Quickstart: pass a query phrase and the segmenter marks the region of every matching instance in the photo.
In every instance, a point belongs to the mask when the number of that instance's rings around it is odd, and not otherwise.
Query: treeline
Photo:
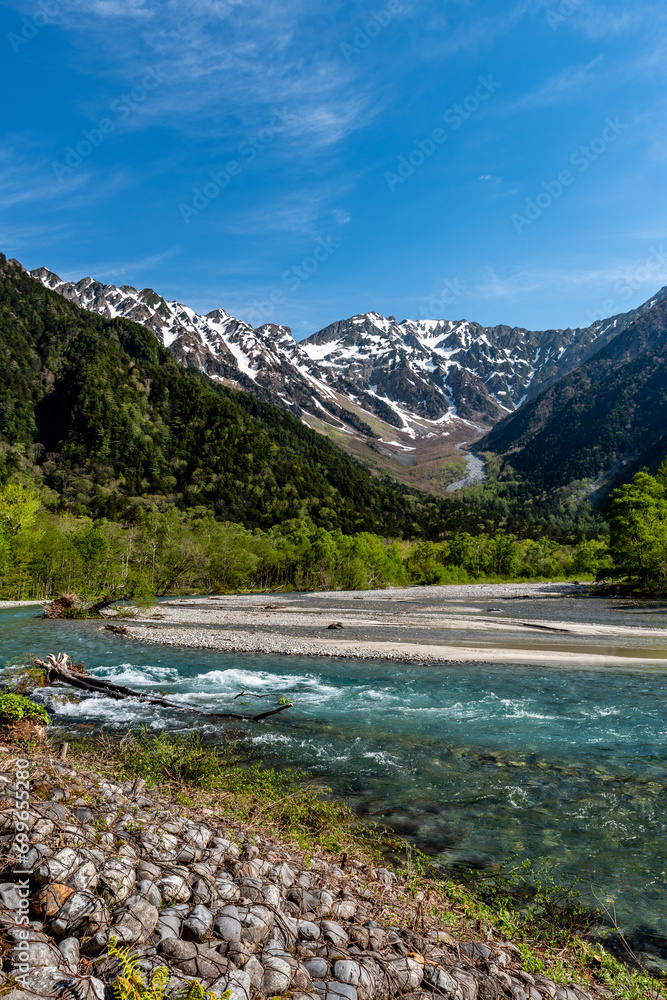
[[[12,523],[7,521],[7,488],[0,495],[0,599],[38,599],[71,592],[90,598],[111,594],[137,599],[193,591],[369,589],[392,585],[458,583],[492,580],[581,577],[591,579],[608,560],[605,543],[592,540],[574,546],[560,545],[548,539],[519,540],[511,534],[476,535],[462,533],[442,542],[386,540],[367,531],[345,536],[339,529],[328,531],[307,520],[293,520],[266,531],[215,521],[213,517],[175,511],[146,513],[139,523],[127,526],[109,520],[37,512],[34,505]],[[24,490],[23,499],[34,494]]]

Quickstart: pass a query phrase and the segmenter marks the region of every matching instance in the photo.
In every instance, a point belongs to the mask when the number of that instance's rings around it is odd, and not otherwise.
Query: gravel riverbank
[[[267,835],[256,823],[252,829],[227,823],[211,808],[188,809],[146,787],[143,781],[119,783],[87,766],[77,771],[45,753],[24,748],[0,751],[0,836],[5,862],[0,892],[0,934],[5,945],[0,987],[6,999],[64,997],[86,1000],[111,1000],[120,965],[107,952],[112,937],[136,953],[139,971],[148,978],[160,966],[168,968],[167,998],[196,978],[216,997],[231,991],[231,1000],[287,996],[294,1000],[372,1000],[397,996],[419,1000],[435,995],[446,1000],[590,1000],[596,989],[557,985],[548,975],[526,972],[518,947],[487,929],[480,938],[462,934],[430,915],[423,899],[414,899],[407,885],[390,870],[349,857],[310,856]],[[32,798],[21,814],[29,831],[27,850],[19,856],[15,824],[17,794],[28,773]]]
[[[635,664],[639,661],[663,665],[667,663],[666,631],[661,628],[608,625],[595,620],[583,621],[561,620],[558,614],[559,600],[567,610],[571,599],[581,598],[587,585],[533,583],[425,587],[375,591],[264,595],[231,595],[177,599],[161,603],[148,614],[120,626],[123,636],[144,642],[243,653],[258,653],[438,663],[447,662],[587,663],[594,666]],[[524,606],[544,608],[547,598],[551,617],[520,616]]]

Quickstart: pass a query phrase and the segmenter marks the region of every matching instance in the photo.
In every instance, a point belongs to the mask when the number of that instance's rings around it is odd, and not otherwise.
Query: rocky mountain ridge
[[[122,317],[145,325],[180,363],[297,414],[301,420],[377,471],[431,492],[442,493],[464,473],[460,448],[477,440],[492,427],[577,370],[666,297],[666,288],[637,309],[598,321],[585,328],[536,331],[502,325],[489,327],[465,320],[398,320],[371,312],[334,323],[298,343],[287,326],[267,324],[256,329],[220,308],[203,315],[175,300],[169,301],[152,290],[104,284],[87,276],[77,282],[65,281],[44,267],[31,272],[33,277],[80,307],[109,318]]]
[[[183,365],[200,369],[213,378],[227,381],[286,406],[341,420],[340,405],[348,401],[403,429],[415,418],[436,423],[451,416],[490,425],[576,368],[653,306],[666,290],[636,310],[595,322],[586,328],[534,331],[503,325],[488,328],[466,320],[398,320],[372,312],[338,321],[297,344],[288,327],[268,324],[255,329],[220,308],[203,315],[177,301],[168,301],[151,289],[106,285],[89,277],[68,283],[44,267],[31,271],[32,276],[81,307],[111,318],[120,316],[146,325]]]

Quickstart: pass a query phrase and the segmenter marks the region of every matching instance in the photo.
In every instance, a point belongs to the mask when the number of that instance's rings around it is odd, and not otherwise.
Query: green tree
[[[610,551],[615,567],[613,574],[655,589],[667,584],[667,463],[663,462],[657,475],[653,476],[645,471],[637,473],[631,482],[613,491],[606,505],[606,511],[610,526]]]
[[[19,484],[10,483],[0,488],[0,529],[14,538],[21,530],[31,527],[34,523],[41,503],[39,495],[36,491]]]

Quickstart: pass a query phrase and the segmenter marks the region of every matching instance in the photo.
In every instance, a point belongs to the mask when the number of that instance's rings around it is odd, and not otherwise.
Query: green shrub
[[[0,719],[5,725],[26,719],[46,725],[50,721],[46,709],[27,698],[13,693],[5,693],[0,696]]]

